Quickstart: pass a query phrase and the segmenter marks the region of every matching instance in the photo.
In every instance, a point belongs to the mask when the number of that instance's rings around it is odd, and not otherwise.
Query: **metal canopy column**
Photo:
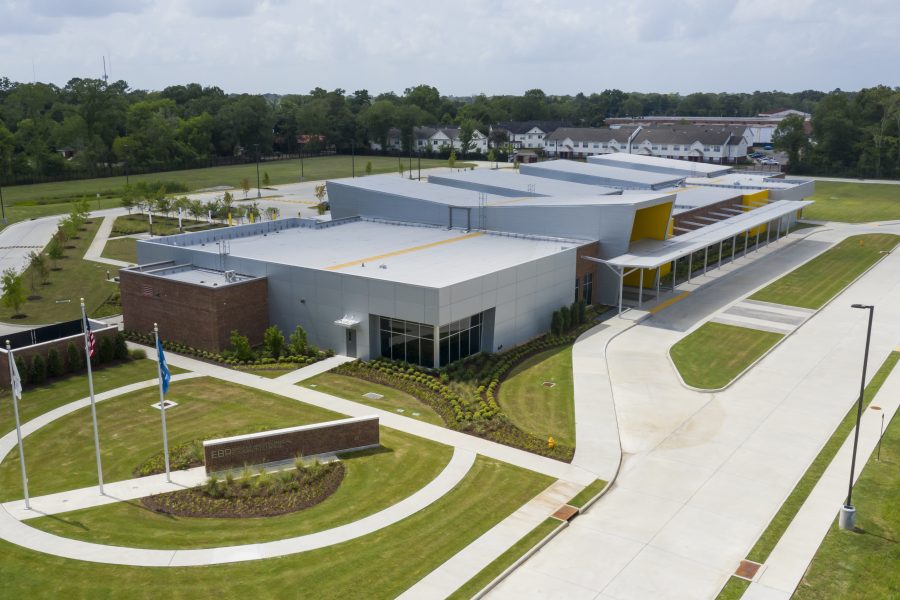
[[[689,284],[691,282],[692,268],[692,263],[693,253],[692,251],[689,255],[688,275],[688,279],[687,280]]]
[[[619,267],[619,299],[618,314],[621,315],[622,311],[623,297],[624,275],[624,267]]]
[[[721,268],[722,263],[722,259],[723,241],[725,240],[720,240],[719,245],[719,250],[718,257],[717,268]]]
[[[642,300],[643,282],[644,270],[640,268],[639,277],[639,283],[638,304],[638,308],[642,308]]]
[[[673,261],[672,266],[672,272],[673,276],[672,283],[672,291],[674,292],[676,288],[676,281],[675,277],[676,273],[677,259]]]
[[[744,236],[745,247],[744,247],[742,256],[746,258],[748,247],[749,230],[745,231]]]
[[[758,252],[759,250],[759,242],[760,230],[759,226],[757,226],[757,230],[755,238],[756,239],[755,244],[755,251]]]
[[[767,230],[766,245],[768,246],[770,242],[770,235],[772,224],[770,221],[768,224],[767,222]]]
[[[735,262],[734,261],[735,252],[736,248],[736,234],[735,234],[732,239],[731,259],[731,263]]]
[[[708,252],[708,247],[707,245],[704,249],[704,258],[703,273],[705,276],[707,272]]]

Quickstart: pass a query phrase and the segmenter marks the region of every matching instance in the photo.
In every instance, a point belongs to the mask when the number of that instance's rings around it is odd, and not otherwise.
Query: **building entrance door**
[[[355,331],[351,328],[347,328],[346,349],[346,356],[353,358],[356,358],[356,340]]]

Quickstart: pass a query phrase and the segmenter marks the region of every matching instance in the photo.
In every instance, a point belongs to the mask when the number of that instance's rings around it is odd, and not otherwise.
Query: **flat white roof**
[[[445,205],[475,207],[479,206],[479,196],[485,196],[487,201],[509,199],[504,196],[497,195],[442,185],[431,184],[423,181],[412,180],[398,175],[376,175],[372,176],[334,180],[328,180],[327,185],[374,191]]]
[[[619,195],[585,196],[535,197],[508,198],[503,201],[497,201],[486,204],[492,207],[508,206],[512,207],[521,206],[633,206],[637,209],[675,201],[675,191],[662,191],[632,190]]]
[[[737,203],[741,202],[743,192],[734,188],[697,186],[688,186],[676,188],[669,188],[658,190],[658,193],[668,193],[675,194],[673,213],[676,214],[732,199]],[[631,195],[631,191],[624,194]]]
[[[520,165],[520,169],[525,169],[525,173],[539,175],[543,172],[553,171],[573,175],[591,177],[602,179],[620,181],[626,184],[630,182],[637,184],[649,186],[676,185],[685,177],[676,175],[637,170],[605,165],[593,164],[568,160],[553,160],[543,162]]]
[[[256,260],[281,265],[295,266],[428,287],[439,288],[529,262],[586,244],[590,240],[574,240],[525,236],[479,231],[470,231],[352,218],[346,222],[334,222],[317,227],[289,226],[262,233],[251,224],[205,232],[203,237],[178,236],[178,240],[163,238],[138,242],[170,244],[209,254],[219,254],[218,239],[228,239],[228,254],[233,257]],[[242,230],[252,232],[242,236]]]
[[[637,241],[630,247],[629,252],[608,260],[609,264],[626,269],[633,268],[652,269],[671,262],[688,254],[736,236],[742,235],[746,231],[789,214],[813,203],[812,201],[797,201],[779,200],[728,219],[723,220],[664,241],[646,239]]]
[[[657,167],[682,171],[686,175],[696,174],[709,176],[727,173],[733,169],[726,165],[690,161],[618,152],[606,154],[596,155],[587,157],[588,163],[601,164],[608,164],[612,166],[622,166],[629,167],[638,166]]]
[[[789,180],[777,178],[771,178],[764,175],[734,173],[730,173],[722,176],[707,178],[687,178],[684,183],[689,186],[691,185],[732,187],[737,188],[743,187],[759,189],[789,189],[794,187],[799,184],[804,183],[803,181]]]
[[[510,192],[496,192],[505,195],[516,195],[520,194],[529,196],[583,196],[620,194],[621,190],[617,188],[591,185],[523,174],[511,169],[497,170],[478,168],[474,170],[429,175],[428,182],[440,185],[469,184],[496,188]]]

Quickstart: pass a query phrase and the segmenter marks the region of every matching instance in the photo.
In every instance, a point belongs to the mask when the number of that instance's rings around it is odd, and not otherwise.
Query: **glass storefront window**
[[[439,357],[434,357],[434,327],[430,325],[394,319],[379,317],[380,351],[381,356],[395,360],[400,360],[428,367],[443,366],[481,351],[483,314],[479,313],[444,325],[439,328]]]

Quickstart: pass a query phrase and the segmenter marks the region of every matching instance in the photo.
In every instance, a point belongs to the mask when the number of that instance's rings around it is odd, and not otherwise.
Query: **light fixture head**
[[[851,305],[852,308],[863,309],[870,309],[875,308],[871,305],[867,305],[856,303]]]

